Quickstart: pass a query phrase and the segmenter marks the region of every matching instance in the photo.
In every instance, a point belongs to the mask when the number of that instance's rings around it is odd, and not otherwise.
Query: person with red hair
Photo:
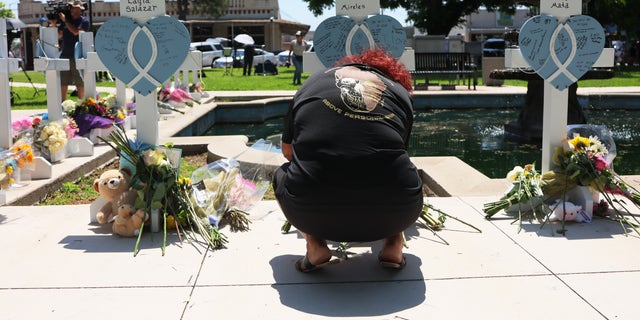
[[[334,67],[313,74],[298,91],[294,97],[287,114],[282,139],[282,153],[289,161],[281,166],[274,175],[273,184],[277,200],[288,221],[300,231],[306,240],[306,254],[294,265],[300,272],[310,272],[336,262],[326,240],[345,242],[368,242],[383,239],[382,249],[378,255],[378,261],[382,267],[401,269],[406,265],[406,259],[402,252],[404,242],[403,231],[417,221],[423,205],[422,182],[416,167],[410,160],[407,150],[413,119],[413,103],[411,93],[411,76],[403,65],[380,48],[344,58]]]

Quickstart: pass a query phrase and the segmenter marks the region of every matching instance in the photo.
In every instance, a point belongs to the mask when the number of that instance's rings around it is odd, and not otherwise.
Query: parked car
[[[290,66],[290,61],[289,63],[288,58],[290,50],[284,50],[277,54],[277,65],[280,66]],[[306,52],[315,52],[313,44],[313,41],[307,41],[308,44]]]
[[[289,58],[288,60],[290,50],[285,50],[277,54],[277,65],[280,66],[285,66],[289,67],[290,65]]]
[[[217,58],[223,57],[223,53],[224,49],[222,45],[218,43],[208,42],[195,42],[190,44],[190,50],[197,50],[202,52],[202,67],[209,67],[209,66],[213,67],[213,63]]]
[[[230,56],[226,56],[218,59],[214,62],[214,67],[222,68],[229,67],[233,64],[234,67],[242,67],[244,59],[244,49],[236,49],[235,56],[235,63],[233,63],[234,59],[234,53],[231,51]],[[272,53],[258,48],[254,48],[255,52],[252,66],[255,67],[255,66],[268,60],[277,65],[277,60],[276,56]]]
[[[504,39],[496,38],[490,38],[483,43],[483,47],[482,51],[484,57],[504,57],[505,53],[506,43]]]

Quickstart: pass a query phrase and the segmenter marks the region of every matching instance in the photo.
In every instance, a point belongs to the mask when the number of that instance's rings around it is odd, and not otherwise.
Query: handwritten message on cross
[[[165,0],[131,0],[120,2],[120,10],[121,16],[107,21],[97,32],[95,42],[96,51],[103,64],[120,80],[134,90],[137,116],[137,136],[140,141],[153,145],[157,145],[159,140],[158,127],[159,115],[157,109],[157,87],[161,85],[181,66],[189,51],[190,36],[185,26],[176,19],[165,15]]]
[[[585,15],[581,15],[581,0],[569,0],[561,1],[541,0],[540,7],[541,15],[533,17],[526,21],[520,30],[519,39],[520,48],[508,50],[505,55],[505,67],[526,68],[531,68],[544,79],[542,154],[542,172],[550,171],[554,148],[561,146],[567,134],[568,88],[593,67],[607,67],[613,65],[613,50],[604,50],[605,36],[602,26],[594,19]]]

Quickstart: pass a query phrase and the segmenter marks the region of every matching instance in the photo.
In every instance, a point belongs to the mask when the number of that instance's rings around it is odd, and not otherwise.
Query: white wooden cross
[[[558,90],[550,81],[544,80],[543,117],[542,148],[542,172],[546,172],[551,169],[552,159],[555,147],[561,146],[567,134],[568,96],[568,90]],[[544,15],[549,15],[555,17],[559,23],[564,23],[570,16],[581,14],[581,0],[567,0],[561,1],[541,0],[540,5],[540,13]],[[523,57],[520,49],[507,49],[505,53],[505,68],[530,68],[529,64]],[[609,67],[613,66],[614,56],[613,48],[605,48],[592,67]],[[576,51],[575,44],[572,49]]]
[[[34,69],[37,71],[44,71],[45,75],[47,96],[47,102],[48,116],[49,120],[54,121],[62,120],[62,104],[60,71],[65,70],[69,70],[70,66],[68,59],[61,59],[58,57],[59,53],[58,38],[58,27],[40,27],[39,33],[40,37],[40,46],[45,56],[34,59]]]
[[[9,58],[8,54],[6,22],[4,18],[0,18],[0,33],[2,36],[0,40],[0,90],[2,90],[2,94],[0,98],[0,149],[8,149],[12,144],[11,107],[10,100],[11,96],[9,78],[9,73],[18,72],[18,58]]]

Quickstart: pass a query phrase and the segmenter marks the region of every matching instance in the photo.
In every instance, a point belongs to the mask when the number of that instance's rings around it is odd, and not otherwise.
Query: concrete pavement
[[[482,204],[498,199],[506,187],[504,181],[483,177],[454,157],[414,158],[417,165],[452,196],[428,198],[430,204],[481,229],[481,233],[451,219],[436,233],[447,241],[448,245],[418,223],[407,230],[406,268],[400,271],[380,269],[376,259],[381,243],[351,243],[347,260],[312,274],[302,274],[293,269],[294,262],[305,253],[304,241],[294,229],[288,235],[280,232],[284,217],[275,201],[262,201],[249,212],[252,222],[250,231],[233,233],[227,227],[222,230],[229,238],[228,249],[210,251],[196,243],[180,242],[175,234],[168,235],[166,255],[161,255],[162,234],[146,232],[142,238],[140,255],[133,257],[135,239],[113,236],[109,227],[89,223],[90,205],[64,206],[0,206],[0,262],[0,319],[133,319],[142,317],[161,319],[451,319],[640,319],[640,311],[636,306],[635,285],[640,283],[640,256],[634,253],[640,242],[638,234],[624,235],[620,224],[600,219],[588,224],[568,224],[566,236],[557,235],[549,226],[541,229],[538,223],[525,222],[520,232],[510,216],[499,214],[492,220],[483,219]],[[53,167],[55,180],[82,168],[91,169],[110,156],[108,146],[96,146],[94,157],[68,158]],[[161,124],[164,139],[195,114],[177,117],[167,116]],[[41,188],[53,185],[53,181],[32,181],[22,190],[10,190],[18,200]],[[215,145],[211,137],[173,137],[177,145]],[[220,154],[242,151],[241,138],[229,138],[235,146],[215,148]],[[635,184],[639,177],[629,177]]]

